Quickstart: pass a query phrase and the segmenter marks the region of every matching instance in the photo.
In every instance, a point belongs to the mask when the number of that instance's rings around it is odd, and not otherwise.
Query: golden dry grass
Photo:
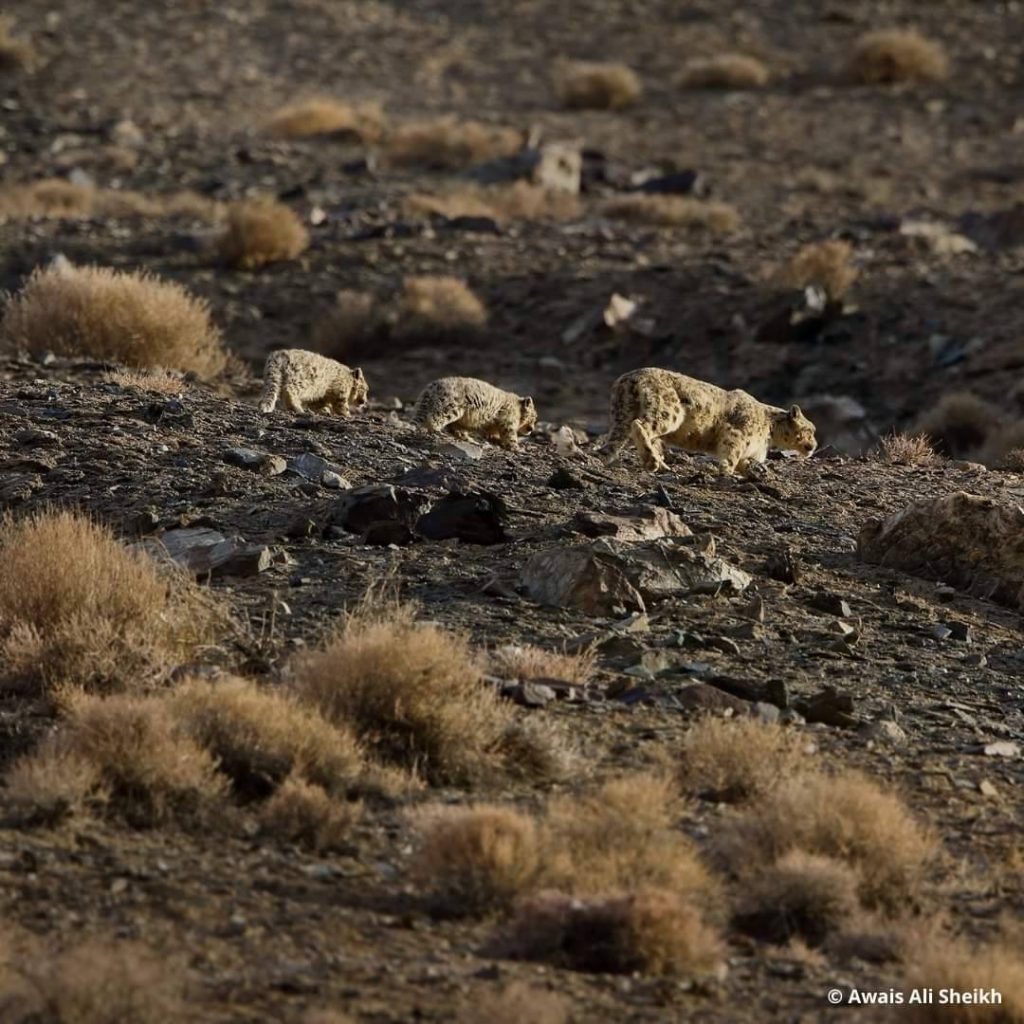
[[[403,204],[405,212],[410,215],[436,215],[448,218],[467,217],[486,217],[501,223],[518,220],[567,220],[579,215],[582,208],[578,197],[567,192],[547,188],[524,181],[518,181],[510,185],[485,187],[476,185],[462,186],[440,194],[417,193],[406,198]]]
[[[922,82],[937,81],[947,77],[949,70],[948,58],[942,45],[925,37],[915,30],[887,29],[867,33],[857,40],[850,61],[850,73],[854,79],[864,84],[891,84],[901,82]]]
[[[405,278],[398,301],[393,333],[396,338],[408,341],[426,341],[442,338],[450,339],[470,336],[481,330],[487,323],[487,311],[483,303],[464,282],[454,277],[425,275]]]
[[[679,79],[680,85],[686,88],[717,89],[750,89],[762,87],[768,83],[770,76],[768,69],[760,60],[746,55],[733,53],[725,53],[706,58],[696,59],[687,63],[684,67]]]
[[[52,737],[46,739],[36,751],[20,758],[11,766],[4,778],[6,799],[13,810],[16,819],[30,825],[56,825],[64,819],[86,813],[92,804],[102,805],[106,798],[99,767],[79,752],[68,748],[63,741]]]
[[[231,204],[228,208],[224,230],[217,242],[220,257],[227,266],[245,270],[254,270],[273,263],[293,260],[305,251],[309,243],[308,231],[298,216],[288,207],[272,199],[264,197]]]
[[[13,34],[15,22],[9,16],[0,15],[0,74],[10,72],[32,70],[36,59],[35,49],[28,40],[17,37]]]
[[[859,880],[855,871],[844,862],[798,850],[791,850],[774,863],[761,870],[744,885],[735,909],[734,922],[740,929],[762,940],[780,944],[797,939],[815,949],[852,919],[859,909],[857,890]]]
[[[361,818],[363,811],[362,803],[348,802],[331,796],[322,787],[297,776],[289,776],[259,809],[259,824],[261,832],[277,839],[299,844],[315,852],[322,852],[342,849],[351,843],[352,828]]]
[[[1019,420],[994,428],[977,455],[978,459],[987,466],[1019,472],[1024,464],[1021,459],[1021,453],[1024,448],[1024,421]]]
[[[458,1024],[532,1024],[568,1024],[571,1007],[569,1000],[564,996],[519,982],[512,982],[500,991],[481,994],[477,992],[473,993],[472,1005],[465,1006],[457,1017]]]
[[[724,947],[716,931],[703,921],[699,911],[672,890],[647,889],[637,893],[580,899],[550,890],[522,900],[504,932],[504,950],[512,957],[541,961],[577,970],[607,973],[640,973],[681,977],[703,977],[721,972]]]
[[[972,948],[962,941],[936,939],[910,952],[911,963],[905,983],[908,988],[951,989],[958,992],[970,992],[977,989],[987,991],[994,990],[1001,994],[1001,1003],[985,1005],[926,1005],[902,1006],[900,1018],[918,1024],[1024,1024],[1024,951],[1014,946],[995,944]]]
[[[231,779],[236,794],[246,800],[270,795],[287,777],[322,787],[328,794],[339,795],[352,791],[363,770],[363,753],[352,731],[343,724],[334,725],[324,720],[315,709],[301,705],[292,694],[236,677],[223,677],[210,681],[196,679],[186,680],[168,697],[174,714],[189,735],[217,760],[219,769]]]
[[[894,433],[880,439],[880,452],[885,460],[894,464],[917,466],[934,464],[937,456],[929,438],[923,433],[913,435]]]
[[[227,779],[218,773],[215,760],[186,734],[174,717],[169,703],[158,697],[140,697],[121,694],[104,697],[81,694],[72,699],[67,716],[51,739],[15,767],[21,785],[22,805],[27,811],[33,805],[30,779],[47,779],[71,758],[88,765],[88,776],[96,780],[88,797],[103,804],[106,812],[140,828],[175,821],[185,824],[207,822],[228,793]],[[52,787],[43,785],[37,802],[41,811],[52,804]]]
[[[213,377],[226,366],[226,355],[218,329],[213,325],[207,303],[189,294],[182,286],[145,273],[132,274],[95,266],[79,267],[64,263],[34,270],[21,292],[9,301],[0,327],[0,339],[7,346],[31,352],[112,360],[133,368],[167,367],[193,372],[203,379]]]
[[[4,566],[0,581],[0,687],[45,694],[59,699],[70,687],[103,692],[145,688],[166,679],[180,663],[193,659],[226,627],[227,618],[209,595],[189,579],[120,544],[109,530],[71,512],[52,512],[0,523],[0,558]]]
[[[32,218],[65,219],[107,218],[111,219],[148,218],[178,218],[209,222],[218,220],[224,214],[221,204],[190,191],[181,191],[161,196],[150,196],[130,190],[104,189],[73,183],[58,177],[0,187],[0,220],[16,220]]]
[[[662,888],[690,897],[701,906],[715,908],[719,899],[718,887],[688,838],[673,826],[683,808],[672,781],[664,775],[641,773],[610,780],[593,792],[555,797],[549,804],[542,826],[544,884],[561,891],[589,895],[636,890],[647,887]]]
[[[457,808],[439,806],[424,808],[414,818],[422,837],[413,865],[414,877],[421,886],[429,891],[437,908],[448,915],[477,914],[506,908],[516,898],[529,890],[536,880],[540,866],[540,844],[536,824],[532,817],[509,808],[489,805],[478,805],[473,807]]]
[[[158,368],[146,371],[118,370],[106,374],[101,378],[104,382],[116,384],[121,387],[166,395],[180,395],[187,389],[188,385],[180,374]]]
[[[896,796],[859,773],[850,771],[836,777],[812,772],[787,779],[752,804],[720,834],[720,848],[729,866],[741,879],[751,876],[750,849],[759,850],[757,861],[777,858],[794,849],[848,863],[858,873],[860,899],[866,907],[899,914],[911,908],[922,890],[928,868],[938,855],[938,845],[932,831],[919,823]]]
[[[956,391],[944,394],[934,406],[919,417],[914,426],[915,431],[925,434],[931,439],[936,450],[944,455],[961,458],[973,454],[985,444],[992,433],[1005,424],[1003,414],[994,404],[971,392]]]
[[[58,952],[35,939],[27,939],[17,945],[8,959],[8,971],[21,983],[13,1004],[6,1004],[7,991],[0,993],[0,1009],[7,1005],[15,1015],[3,1018],[13,1024],[47,1023],[58,1024],[167,1024],[194,1019],[187,1011],[185,1002],[184,967],[176,956],[161,955],[138,942],[89,939]]]
[[[783,283],[788,287],[800,289],[813,286],[823,289],[828,299],[833,302],[841,301],[858,278],[859,272],[851,262],[853,251],[849,243],[842,240],[827,240],[803,246],[786,265],[781,275]]]
[[[740,227],[740,216],[733,206],[722,202],[696,199],[680,196],[646,195],[625,195],[611,198],[600,204],[599,211],[602,217],[649,226],[660,226],[707,230],[713,233],[732,233]]]
[[[697,722],[687,733],[682,744],[681,777],[687,791],[721,802],[744,801],[765,792],[810,765],[805,742],[797,732],[752,719],[726,719],[707,717]]]
[[[450,116],[428,121],[411,122],[397,127],[384,141],[384,159],[390,165],[396,167],[418,166],[436,170],[455,170],[488,160],[513,154],[523,146],[524,134],[516,129],[470,121],[460,121]]]
[[[383,337],[387,329],[386,316],[372,293],[346,289],[338,292],[333,306],[317,318],[313,325],[311,341],[314,351],[342,360],[352,350]]]
[[[607,62],[557,61],[553,68],[553,79],[558,100],[567,109],[619,110],[634,105],[641,98],[643,90],[639,76],[625,64]]]
[[[545,678],[560,680],[580,685],[584,685],[590,681],[596,664],[596,650],[590,648],[575,654],[553,651],[531,645],[505,645],[488,652],[488,670],[491,674],[506,679],[532,680]]]
[[[322,648],[298,658],[294,673],[299,695],[317,706],[330,721],[351,726],[370,751],[387,762],[418,771],[432,782],[464,782],[511,767],[513,749],[522,763],[529,751],[556,746],[558,736],[535,732],[526,736],[515,728],[514,710],[482,681],[482,663],[464,637],[432,623],[417,623],[413,607],[367,601]],[[537,755],[531,764],[540,771],[549,765],[548,757]]]
[[[348,136],[362,142],[372,142],[381,138],[386,128],[386,121],[383,109],[379,103],[371,102],[356,104],[344,102],[327,97],[311,97],[279,108],[267,119],[266,132],[273,137],[284,139],[296,139],[327,135]]]

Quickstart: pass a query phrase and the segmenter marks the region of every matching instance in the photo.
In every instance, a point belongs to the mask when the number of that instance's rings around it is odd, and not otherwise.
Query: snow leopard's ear
[[[360,366],[353,369],[353,376],[356,381],[365,382],[365,377]]]
[[[790,407],[788,415],[791,420],[798,420],[802,416],[802,412],[798,404],[794,404]]]

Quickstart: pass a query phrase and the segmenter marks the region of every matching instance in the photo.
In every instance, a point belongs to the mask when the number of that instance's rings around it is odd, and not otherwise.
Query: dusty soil
[[[348,422],[257,414],[243,373],[214,390],[192,385],[178,400],[106,382],[106,367],[79,361],[7,359],[0,367],[0,458],[5,506],[15,513],[66,503],[111,523],[128,538],[177,526],[204,525],[273,549],[267,571],[211,582],[251,629],[214,658],[276,680],[296,647],[313,643],[370,584],[389,579],[430,617],[468,631],[477,643],[528,642],[554,647],[609,633],[611,622],[530,603],[517,590],[520,569],[537,550],[576,539],[574,514],[667,502],[695,532],[713,534],[719,554],[753,575],[766,620],[752,627],[745,597],[689,596],[651,607],[648,629],[606,649],[590,689],[529,712],[564,720],[584,750],[582,783],[671,754],[693,717],[678,694],[697,678],[732,689],[783,683],[794,700],[834,686],[855,705],[848,726],[802,725],[830,758],[890,780],[941,832],[949,857],[932,883],[935,903],[972,939],[992,935],[1002,915],[1024,915],[1020,849],[1022,760],[984,756],[984,744],[1024,733],[1024,656],[1018,612],[857,560],[854,542],[865,521],[958,489],[1020,503],[1024,477],[957,463],[908,468],[825,449],[809,462],[774,460],[758,482],[718,482],[707,462],[678,455],[659,492],[632,462],[608,471],[590,451],[560,457],[543,428],[513,456],[491,448],[472,462],[413,432],[396,406],[441,372],[473,373],[535,395],[543,422],[602,430],[609,382],[621,370],[654,362],[779,402],[847,394],[867,409],[869,434],[907,423],[945,391],[966,386],[1020,415],[1023,248],[983,246],[977,254],[938,256],[898,233],[900,217],[994,213],[1024,199],[1024,17],[1018,3],[692,3],[345,3],[340,0],[156,5],[71,1],[56,9],[16,0],[6,7],[43,57],[38,71],[5,79],[0,142],[5,180],[22,181],[83,168],[100,185],[160,192],[186,186],[223,200],[262,190],[324,217],[301,259],[248,275],[218,268],[199,255],[202,225],[161,221],[41,221],[0,223],[0,287],[16,291],[28,270],[52,256],[158,272],[207,297],[233,351],[256,370],[270,348],[308,343],[311,323],[341,287],[392,293],[407,273],[453,273],[467,278],[491,311],[487,332],[471,344],[357,352],[379,404]],[[243,823],[215,837],[75,823],[55,832],[0,830],[1,915],[40,934],[129,936],[188,956],[196,1021],[298,1021],[309,1006],[338,1005],[361,1021],[451,1020],[505,980],[521,978],[572,996],[576,1021],[874,1019],[824,1001],[835,984],[899,985],[900,967],[799,956],[734,938],[726,981],[706,992],[639,977],[587,975],[494,959],[487,951],[495,923],[434,920],[407,882],[410,835],[401,810],[373,812],[355,833],[349,855],[320,858],[251,839]],[[445,175],[351,168],[364,149],[334,141],[272,142],[258,128],[282,102],[321,91],[351,100],[380,99],[395,120],[447,113],[577,138],[619,168],[695,168],[744,218],[738,234],[721,237],[608,223],[587,212],[569,223],[523,223],[483,235],[403,218],[402,197],[444,186]],[[323,524],[337,494],[291,473],[269,478],[223,459],[236,446],[290,458],[310,451],[337,465],[351,485],[395,483],[437,498],[452,488],[502,495],[508,506],[508,541],[488,547],[441,540],[378,548]],[[767,272],[804,242],[839,233],[853,242],[863,271],[847,315],[813,340],[756,341],[756,327],[791,298],[767,284]],[[855,37],[873,26],[911,23],[946,44],[955,70],[945,84],[884,89],[850,86],[839,74]],[[549,61],[558,56],[623,59],[644,76],[645,99],[624,113],[560,112],[550,96]],[[684,92],[671,83],[684,59],[726,49],[751,51],[776,71],[775,84],[755,93]],[[642,299],[650,330],[562,341],[565,328],[616,292]],[[50,726],[41,709],[9,700],[0,705],[0,756],[6,763]],[[100,151],[121,119],[133,120],[145,138],[133,170],[109,170]],[[648,651],[684,652],[690,668],[648,678],[631,671]],[[840,644],[836,617],[813,607],[820,592],[848,602],[858,641]],[[713,831],[720,807],[696,802],[682,826],[700,841]],[[765,562],[787,548],[803,570],[796,585],[772,580]],[[907,734],[902,745],[882,745],[863,724],[895,718]],[[484,795],[536,805],[541,795],[522,785]],[[580,477],[580,490],[548,486],[559,467]],[[942,623],[969,626],[971,642],[943,636]],[[594,183],[585,204],[614,189]]]

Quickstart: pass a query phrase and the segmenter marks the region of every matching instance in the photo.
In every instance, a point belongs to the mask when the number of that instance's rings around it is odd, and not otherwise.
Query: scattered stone
[[[502,696],[513,701],[518,705],[529,708],[542,708],[556,699],[557,695],[555,689],[545,684],[533,681],[524,681],[522,682],[503,686],[500,691]]]
[[[987,249],[1010,248],[1024,245],[1024,203],[1019,202],[1009,209],[988,213],[972,211],[962,215],[958,226],[961,232],[982,247]]]
[[[587,614],[598,616],[608,616],[630,609],[645,611],[644,601],[613,556],[594,550],[591,544],[573,547],[555,548],[537,553],[525,566],[521,575],[521,582],[528,596],[539,604],[577,608]]]
[[[562,342],[567,345],[572,345],[593,334],[602,332],[610,333],[628,325],[639,305],[637,301],[614,292],[604,307],[594,307],[577,317],[562,334]]]
[[[507,516],[507,508],[500,497],[486,492],[473,492],[465,493],[453,492],[438,502],[417,520],[416,531],[427,540],[442,540],[456,538],[465,543],[491,545],[507,542],[509,538],[503,527],[503,521]]]
[[[1020,746],[1015,741],[997,741],[984,745],[983,752],[986,756],[990,756],[1014,759],[1020,756]]]
[[[59,444],[59,436],[54,432],[49,430],[37,428],[24,428],[16,431],[14,436],[16,441],[21,445],[28,446],[38,445],[39,446]]]
[[[799,582],[800,576],[799,567],[788,547],[769,554],[765,567],[765,572],[771,578],[787,584],[795,584]]]
[[[762,702],[756,702],[750,709],[751,716],[759,720],[768,724],[775,724],[779,723],[781,716],[781,710],[773,704]]]
[[[550,435],[550,439],[559,457],[567,457],[580,454],[580,450],[575,433],[569,425],[563,425]]]
[[[999,797],[999,791],[995,785],[990,781],[986,779],[980,781],[978,785],[979,792],[984,796],[990,799],[995,799]]]
[[[43,479],[39,474],[31,473],[13,474],[8,478],[0,481],[0,505],[12,505],[28,500],[35,492],[43,487]]]
[[[747,713],[751,706],[745,701],[707,683],[698,681],[685,686],[676,696],[681,706],[685,709],[695,711],[725,712],[730,711],[737,714]]]
[[[580,193],[583,161],[580,143],[569,142],[553,142],[540,145],[529,145],[513,155],[492,160],[473,168],[466,173],[468,178],[486,184],[507,184],[523,179],[543,188],[573,194]]]
[[[667,174],[643,172],[638,176],[634,176],[633,191],[649,194],[667,194],[684,195],[703,194],[707,189],[701,176],[696,170],[688,170]]]
[[[973,639],[969,625],[965,623],[955,621],[944,624],[949,631],[950,639],[967,644],[972,644]]]
[[[904,729],[894,721],[885,719],[861,723],[857,732],[869,742],[895,746],[904,745],[907,741],[907,735]]]
[[[225,451],[223,455],[224,461],[230,464],[246,468],[256,469],[263,463],[264,456],[260,453],[248,448],[232,448]]]
[[[229,538],[217,531],[206,527],[187,527],[166,531],[156,536],[139,541],[137,545],[157,558],[168,558],[195,576],[255,575],[269,568],[273,560],[273,552],[266,545],[250,545],[240,538]]]
[[[953,229],[948,225],[938,222],[919,219],[907,219],[900,222],[899,233],[903,236],[921,241],[937,255],[956,255],[978,252],[978,246],[970,237]]]
[[[985,668],[988,664],[988,659],[986,655],[982,653],[966,654],[962,660],[965,666],[971,668]]]
[[[765,604],[762,596],[756,595],[751,601],[740,609],[740,613],[743,617],[751,619],[756,623],[764,624],[765,618]]]
[[[478,461],[483,458],[484,450],[483,446],[475,442],[458,440],[446,442],[440,446],[440,452],[463,461]]]
[[[334,489],[349,489],[352,485],[344,478],[339,467],[330,463],[321,457],[310,452],[306,452],[299,456],[287,460],[286,470],[307,480]]]
[[[826,686],[816,695],[808,699],[794,701],[794,708],[810,723],[819,723],[839,727],[849,728],[857,725],[858,721],[854,714],[854,698],[848,693],[842,692],[831,686]]]
[[[840,618],[848,618],[852,616],[852,611],[848,603],[836,594],[825,592],[818,592],[806,601],[808,606],[815,609]]]
[[[557,490],[580,490],[584,489],[584,484],[582,480],[564,467],[561,467],[552,473],[546,482],[546,486],[550,487]]]
[[[617,514],[582,511],[577,512],[574,521],[575,528],[588,537],[608,537],[623,541],[642,541],[674,536],[692,536],[692,532],[676,514],[662,507],[631,509]]]
[[[1024,608],[1024,513],[1020,506],[1007,504],[961,491],[913,504],[883,520],[871,520],[862,528],[858,541],[858,555],[863,561],[898,569],[925,578],[941,581],[974,595],[1020,609]]]
[[[931,632],[932,637],[940,641],[946,640],[952,635],[952,631],[947,627],[941,624],[937,624],[932,627]]]
[[[415,524],[430,508],[430,500],[422,493],[388,484],[378,484],[351,489],[342,494],[333,505],[328,516],[328,524],[338,527],[350,533],[365,535],[371,530],[380,531],[386,529],[381,524],[397,524],[406,529],[410,541]],[[384,536],[378,531],[375,536]],[[386,543],[396,543],[394,539]]]

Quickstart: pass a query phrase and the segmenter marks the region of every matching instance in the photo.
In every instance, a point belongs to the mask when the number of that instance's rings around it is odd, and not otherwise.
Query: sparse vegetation
[[[984,445],[991,433],[1003,424],[1004,418],[999,409],[990,402],[973,393],[965,391],[957,391],[944,394],[935,405],[919,417],[915,425],[915,430],[927,436],[932,442],[937,452],[950,457],[962,458],[971,455]]]
[[[591,647],[575,654],[552,651],[531,645],[504,645],[493,650],[489,655],[489,672],[503,678],[527,680],[548,678],[583,685],[590,681],[596,662],[596,653]]]
[[[860,274],[852,262],[852,247],[848,242],[841,240],[828,240],[803,246],[788,263],[782,272],[782,280],[789,287],[802,289],[812,285],[823,289],[829,301],[836,303],[841,302]]]
[[[513,982],[499,992],[491,992],[473,1000],[472,1005],[463,1009],[458,1018],[459,1024],[559,1024],[568,1024],[570,1009],[569,1001],[558,994],[517,982]]]
[[[244,799],[265,798],[290,776],[296,792],[299,780],[320,787],[333,796],[352,790],[363,769],[362,751],[352,732],[343,724],[333,725],[325,721],[314,709],[301,706],[292,694],[273,690],[234,676],[211,681],[186,680],[169,697],[175,715],[192,738],[217,759],[219,769],[230,778],[237,795]]]
[[[343,849],[351,841],[352,828],[362,816],[362,803],[346,802],[333,797],[321,787],[293,774],[285,779],[259,809],[259,822],[262,833],[278,839],[300,844],[315,852]]]
[[[925,37],[915,30],[887,29],[867,33],[856,42],[850,63],[850,72],[854,79],[865,84],[892,84],[902,82],[924,82],[941,80],[947,76],[949,69],[948,59],[942,45]]]
[[[224,213],[221,205],[194,192],[180,191],[161,196],[148,196],[135,191],[116,189],[102,189],[57,178],[45,178],[31,182],[0,187],[0,221],[34,218],[65,219],[105,218],[113,219],[146,218],[179,218],[207,222],[214,222]]]
[[[111,372],[103,378],[107,382],[115,384],[121,387],[167,395],[178,395],[185,391],[188,385],[180,374],[158,368],[152,370],[136,371],[122,369]]]
[[[520,131],[508,127],[489,125],[473,121],[460,122],[453,117],[443,117],[432,121],[412,122],[399,126],[385,139],[384,156],[388,163],[396,167],[417,166],[437,170],[456,170],[488,160],[510,155],[522,147],[525,138]]]
[[[750,89],[762,87],[768,83],[770,75],[766,66],[758,59],[742,54],[726,53],[707,58],[696,59],[686,64],[680,77],[680,85],[689,88],[718,89]]]
[[[66,262],[34,270],[21,292],[8,302],[0,327],[0,338],[6,346],[37,354],[47,353],[112,360],[134,368],[169,367],[192,372],[205,379],[222,371],[227,361],[219,331],[212,325],[208,305],[175,283],[166,282],[146,273],[131,274],[100,267],[71,265]]]
[[[361,142],[374,142],[381,138],[386,128],[386,121],[381,104],[372,102],[353,104],[325,97],[312,97],[280,108],[272,114],[265,129],[273,137],[285,139],[297,139],[327,135],[352,138]]]
[[[465,283],[457,278],[445,276],[417,276],[404,279],[393,330],[394,337],[409,341],[425,341],[441,338],[451,340],[475,334],[485,326],[487,321],[486,307]]]
[[[994,428],[978,454],[979,460],[986,465],[995,468],[1019,471],[1024,465],[1024,460],[1021,456],[1024,451],[1024,421],[1020,420]]]
[[[0,686],[9,691],[27,691],[61,699],[71,687],[104,692],[144,689],[165,679],[176,666],[195,656],[224,629],[226,618],[206,593],[184,576],[160,567],[147,556],[122,546],[107,529],[72,513],[56,512],[0,523],[0,554],[5,570],[0,576]]]
[[[905,914],[920,894],[928,867],[938,854],[934,835],[912,817],[898,798],[859,773],[849,771],[837,776],[809,773],[785,780],[754,803],[724,831],[720,847],[731,870],[744,879],[751,875],[750,849],[759,849],[759,858],[778,858],[793,850],[844,861],[858,873],[858,895],[866,907]]]
[[[309,243],[308,232],[299,217],[288,206],[268,198],[260,198],[231,204],[228,209],[225,228],[218,242],[220,257],[228,266],[245,270],[254,270],[270,264],[294,259],[305,251]]]
[[[475,914],[506,908],[517,897],[529,890],[536,880],[540,867],[540,845],[536,825],[530,816],[499,806],[479,805],[466,808],[430,807],[418,813],[418,823],[423,836],[414,864],[415,874],[421,885],[429,889],[439,910],[451,914]]]
[[[636,894],[577,899],[551,890],[521,901],[505,933],[505,951],[513,957],[542,961],[578,970],[608,973],[630,973],[634,971],[658,975],[696,977],[717,974],[722,966],[723,946],[716,932],[703,921],[699,912],[673,891],[646,890]]]
[[[901,1008],[908,1011],[903,1018],[918,1024],[1019,1024],[1024,1021],[1024,959],[1019,948],[1006,944],[995,944],[971,948],[966,942],[947,939],[936,938],[910,953],[911,962],[906,983],[908,988],[950,989],[956,992],[995,991],[1001,995],[1001,1003],[950,1005],[916,1005]]]
[[[370,750],[386,761],[416,770],[432,781],[468,781],[502,766],[502,751],[513,722],[513,710],[482,682],[482,664],[463,637],[431,623],[417,623],[413,607],[384,604],[376,608],[370,601],[348,618],[342,630],[320,649],[299,659],[294,669],[298,690],[334,723],[351,725]],[[552,736],[537,733],[525,738],[529,745],[545,747],[555,742]]]
[[[735,208],[726,203],[680,196],[650,195],[624,195],[605,200],[599,207],[601,215],[608,218],[642,225],[706,229],[713,233],[732,233],[740,227],[740,218]]]
[[[793,849],[745,883],[734,916],[734,923],[742,930],[764,941],[780,944],[797,939],[815,949],[853,918],[859,907],[857,894],[858,876],[850,864]]]
[[[807,741],[797,732],[752,719],[726,719],[706,717],[695,724],[686,734],[682,752],[682,780],[688,790],[704,797],[723,802],[737,802],[765,792],[809,766],[810,760],[806,749]]]
[[[312,333],[312,344],[315,351],[333,358],[343,359],[350,351],[369,344],[385,334],[388,326],[385,315],[376,297],[371,293],[346,289],[338,292],[334,304],[314,322]]]
[[[936,461],[936,453],[928,437],[924,434],[909,435],[898,433],[893,433],[883,438],[880,443],[881,452],[886,460],[894,464],[915,466],[930,465]]]
[[[86,811],[90,803],[102,804],[107,799],[99,767],[80,752],[70,749],[63,741],[50,738],[43,742],[38,750],[16,761],[5,775],[5,794],[18,820],[30,825],[56,825],[67,817],[79,815]]]
[[[558,99],[564,107],[571,109],[619,110],[634,105],[642,96],[642,84],[636,73],[626,65],[619,63],[560,61],[555,64],[553,74]]]

